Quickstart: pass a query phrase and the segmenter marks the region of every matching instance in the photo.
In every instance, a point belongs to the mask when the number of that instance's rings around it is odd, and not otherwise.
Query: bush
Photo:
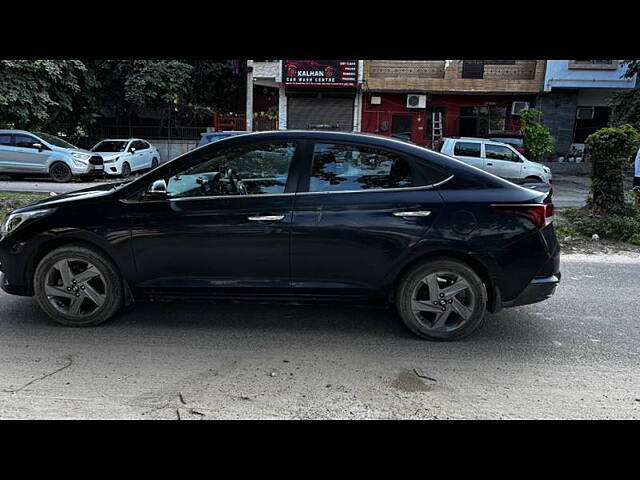
[[[541,124],[538,120],[541,116],[541,112],[535,109],[526,109],[520,112],[521,130],[523,132],[525,144],[533,160],[540,161],[554,152],[555,139],[551,136],[549,129]]]
[[[624,176],[624,169],[640,143],[640,135],[630,124],[614,128],[604,128],[589,136],[586,141],[586,156],[592,163],[591,180],[592,178],[591,194],[593,211],[597,214],[622,214],[625,207],[623,182]]]

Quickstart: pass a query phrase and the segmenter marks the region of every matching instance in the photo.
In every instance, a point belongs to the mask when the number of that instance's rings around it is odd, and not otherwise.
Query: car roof
[[[132,141],[141,140],[145,141],[145,140],[137,138],[107,138],[100,141]]]
[[[498,145],[501,146],[506,146],[510,147],[510,145],[502,142],[496,141],[492,139],[483,138],[475,137],[446,137],[448,138],[444,138],[444,140],[448,140],[457,141],[461,140],[466,141],[471,141],[480,142]]]
[[[13,134],[18,133],[22,133],[26,134],[35,135],[34,133],[24,130],[10,129],[0,129],[0,133],[7,134],[9,133]]]

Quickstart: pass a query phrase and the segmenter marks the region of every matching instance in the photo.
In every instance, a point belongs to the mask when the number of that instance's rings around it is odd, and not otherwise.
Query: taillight
[[[490,207],[494,212],[502,215],[513,216],[524,218],[532,222],[532,223],[538,230],[546,227],[553,221],[554,207],[553,203],[544,203],[542,204],[491,204]]]

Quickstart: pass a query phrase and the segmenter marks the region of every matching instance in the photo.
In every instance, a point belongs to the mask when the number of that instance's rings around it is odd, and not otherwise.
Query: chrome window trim
[[[442,185],[454,178],[453,174],[441,181],[433,184],[421,186],[413,187],[382,188],[369,189],[328,191],[310,192],[298,192],[297,195],[316,195],[350,193],[362,193],[377,192],[400,191],[416,191],[432,189]]]
[[[208,196],[186,197],[180,197],[174,198],[168,197],[167,200],[172,201],[196,200],[207,199],[223,199],[246,198],[261,197],[288,196],[292,196],[296,194],[292,192],[290,193],[268,194],[259,194],[237,195],[226,195]]]
[[[168,197],[166,201],[187,201],[196,200],[219,199],[253,198],[260,197],[272,197],[279,196],[283,197],[299,195],[321,195],[332,194],[355,193],[385,192],[398,191],[413,191],[428,190],[442,185],[454,178],[453,174],[442,181],[428,185],[413,187],[381,188],[362,190],[325,191],[321,192],[296,192],[273,194],[260,194],[238,195],[199,196],[195,197],[188,197],[174,198]],[[134,201],[129,202],[122,199],[124,203],[138,203]],[[153,200],[143,201],[143,203],[155,202]],[[164,200],[159,200],[163,202]]]

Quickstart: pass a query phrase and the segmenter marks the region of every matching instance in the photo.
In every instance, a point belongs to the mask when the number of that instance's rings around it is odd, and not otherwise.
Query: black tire
[[[153,158],[151,164],[151,169],[155,169],[159,164],[158,160],[157,158]]]
[[[122,178],[128,178],[131,174],[131,168],[128,162],[124,162],[122,168],[122,170],[121,174]]]
[[[49,174],[52,179],[56,182],[61,183],[66,183],[72,180],[73,176],[70,167],[66,164],[62,162],[56,162],[51,165],[49,170]]]
[[[92,248],[82,245],[71,244],[56,249],[46,255],[37,266],[34,276],[34,287],[36,300],[41,308],[48,316],[61,325],[77,327],[92,326],[98,325],[108,320],[122,307],[124,297],[122,280],[114,264],[100,252]],[[86,281],[81,281],[72,286],[71,282],[66,282],[72,289],[66,288],[63,276],[56,268],[62,260],[69,268],[69,272],[75,276],[84,273],[80,267],[79,273],[77,268],[86,262],[95,269],[90,271],[99,274]],[[71,304],[74,300],[80,303],[79,314],[73,314]],[[91,300],[90,291],[92,296],[98,294],[100,301],[95,303]],[[51,295],[51,289],[61,292],[63,296]]]
[[[460,339],[470,334],[480,327],[484,320],[487,301],[487,293],[485,285],[477,273],[467,265],[457,260],[439,257],[426,261],[406,274],[400,282],[396,292],[396,305],[401,318],[407,327],[415,334],[425,339],[450,341]],[[440,293],[455,291],[447,288],[455,284],[461,286],[466,284],[467,288],[451,296]],[[438,295],[431,295],[431,284],[424,280],[428,278],[432,281],[434,273],[438,289]],[[414,311],[414,308],[426,308],[430,311]],[[438,320],[444,318],[442,326],[437,327]],[[457,312],[463,311],[467,319]],[[458,283],[462,279],[465,283]]]
[[[538,177],[531,176],[525,178],[525,183],[536,182],[540,183],[544,183],[542,179]]]

